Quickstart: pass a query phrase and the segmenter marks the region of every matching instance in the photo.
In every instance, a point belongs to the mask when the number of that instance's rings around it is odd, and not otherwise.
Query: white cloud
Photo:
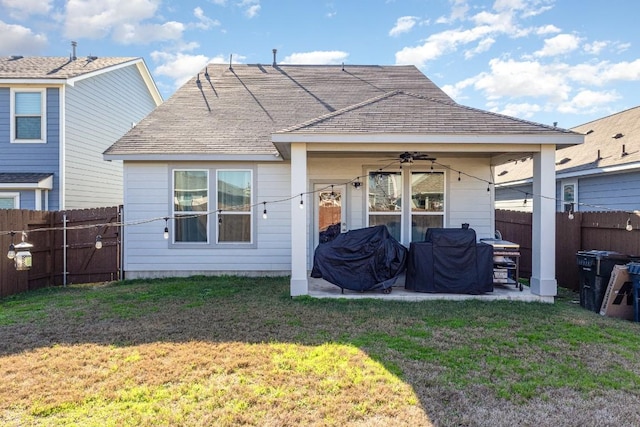
[[[193,12],[195,17],[200,21],[196,23],[195,26],[200,29],[205,30],[209,29],[216,26],[220,25],[220,21],[209,18],[205,15],[203,9],[199,7],[196,7]]]
[[[116,34],[117,40],[131,40],[140,41],[144,37],[151,37],[146,41],[159,40],[165,40],[169,32],[175,31],[176,25],[172,23],[166,26],[158,25],[148,25],[140,30],[140,34],[136,34],[143,21],[154,17],[158,9],[160,0],[69,0],[66,6],[65,35],[71,39],[83,37],[96,39],[106,37],[112,34]],[[149,31],[150,27],[160,31],[158,38],[154,37],[153,31]]]
[[[526,103],[510,103],[500,108],[496,108],[492,109],[492,111],[509,116],[513,117],[526,118],[530,118],[534,116],[534,114],[538,113],[542,111],[542,107],[538,104]]]
[[[249,19],[253,18],[258,15],[261,9],[260,0],[242,0],[237,2],[237,6],[244,9],[244,13]]]
[[[227,0],[208,0],[212,3],[219,6],[226,6]]]
[[[456,50],[458,46],[470,43],[487,36],[493,30],[488,26],[481,26],[466,30],[451,30],[437,33],[429,37],[423,45],[414,47],[406,47],[395,54],[396,62],[397,65],[403,65],[412,64],[418,67],[424,67],[428,61],[436,59],[445,54]]]
[[[436,21],[436,23],[441,24],[449,24],[459,20],[464,20],[465,16],[469,9],[469,7],[466,0],[449,0],[452,5],[452,9],[450,15],[447,17],[439,17]]]
[[[113,40],[123,44],[147,44],[156,41],[176,40],[180,39],[185,28],[183,24],[175,21],[171,21],[163,24],[147,24],[139,25],[125,24],[117,26],[113,31]]]
[[[0,55],[41,55],[46,48],[48,43],[46,35],[42,34],[36,34],[29,28],[19,25],[8,24],[0,20],[0,34],[3,34],[0,38]]]
[[[609,45],[609,42],[605,41],[595,41],[591,43],[585,43],[583,46],[584,51],[589,54],[598,55],[603,49]]]
[[[607,91],[594,91],[586,89],[583,89],[575,95],[572,99],[557,106],[557,111],[568,114],[585,113],[592,113],[600,111],[608,104],[621,98],[621,97],[615,90]]]
[[[404,16],[397,19],[395,26],[389,31],[389,35],[393,37],[405,33],[409,32],[416,24],[418,18],[414,16]]]
[[[178,53],[174,54],[160,51],[155,51],[150,54],[153,61],[160,64],[154,69],[154,73],[160,76],[165,76],[170,78],[174,81],[175,89],[181,86],[202,69],[209,62],[209,58],[203,55],[190,55],[182,53]]]
[[[484,52],[488,51],[495,42],[496,40],[490,37],[481,40],[475,48],[465,51],[465,59],[469,59],[478,54]]]
[[[568,99],[571,87],[567,82],[566,76],[567,66],[560,64],[544,65],[535,61],[524,61],[520,62],[512,60],[505,61],[498,59],[490,60],[490,72],[485,72],[478,75],[474,84],[475,89],[482,91],[490,99],[527,97],[546,98],[556,102]]]
[[[579,37],[569,34],[560,34],[552,38],[544,40],[544,45],[541,50],[534,52],[534,55],[538,57],[562,55],[574,51],[579,47],[581,40]]]
[[[283,64],[317,65],[336,65],[345,61],[348,56],[348,53],[340,51],[312,51],[314,52],[294,53],[284,58],[285,59],[279,63]]]
[[[544,25],[546,26],[539,27],[535,29],[535,33],[538,35],[543,35],[562,32],[561,31],[558,27],[557,27],[553,25]]]
[[[20,20],[25,19],[32,15],[48,15],[52,8],[53,0],[0,0],[0,6],[6,7],[9,11],[9,17]]]

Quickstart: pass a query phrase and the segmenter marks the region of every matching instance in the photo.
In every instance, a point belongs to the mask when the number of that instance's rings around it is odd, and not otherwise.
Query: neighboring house
[[[553,181],[544,178],[553,173],[555,146],[582,143],[582,135],[459,105],[413,66],[323,66],[277,65],[274,57],[274,65],[209,65],[105,152],[104,159],[124,161],[125,208],[125,230],[125,270],[127,278],[206,274],[291,274],[291,295],[308,294],[308,275],[321,229],[335,223],[342,232],[383,223],[403,245],[423,238],[427,227],[458,227],[468,222],[480,237],[494,237],[493,167],[516,157],[533,156],[540,172],[535,179],[543,194],[554,193]],[[556,295],[554,255],[554,207],[542,202],[534,228],[536,263],[531,283],[534,295]],[[165,217],[169,238],[163,239]]]
[[[555,177],[556,181],[555,202],[557,211],[622,211],[631,212],[640,209],[640,107],[636,107],[577,126],[571,130],[584,135],[584,145],[557,149],[555,157]],[[533,171],[531,158],[526,157],[513,162],[502,165],[496,169],[496,208],[524,211],[531,211],[534,205],[531,197],[534,192],[532,183]]]
[[[97,58],[31,57],[13,56],[0,58],[0,209],[58,210],[119,205],[123,201],[122,162],[105,162],[101,153],[162,102],[162,98],[142,58]]]

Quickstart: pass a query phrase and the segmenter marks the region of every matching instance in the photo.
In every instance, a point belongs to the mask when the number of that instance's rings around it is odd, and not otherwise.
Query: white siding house
[[[319,241],[319,232],[329,224],[336,224],[343,232],[379,224],[385,224],[395,238],[405,245],[423,239],[427,227],[454,227],[467,222],[480,238],[494,236],[494,168],[513,158],[532,155],[537,170],[534,181],[539,196],[554,194],[554,184],[544,176],[553,170],[553,154],[557,145],[579,144],[583,137],[575,133],[458,105],[413,66],[355,66],[235,65],[231,67],[210,64],[103,154],[106,160],[124,160],[125,230],[125,273],[128,278],[204,274],[291,275],[291,296],[307,294],[314,250]],[[556,294],[554,256],[554,209],[542,200],[534,227],[534,270],[530,286],[535,295],[547,296]]]

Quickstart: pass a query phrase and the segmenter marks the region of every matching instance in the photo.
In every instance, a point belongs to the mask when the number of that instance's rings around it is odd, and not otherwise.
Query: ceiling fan
[[[387,160],[398,160],[402,164],[408,163],[410,164],[416,161],[435,161],[437,158],[431,157],[427,154],[416,152],[405,152],[400,154],[395,158],[390,158]]]

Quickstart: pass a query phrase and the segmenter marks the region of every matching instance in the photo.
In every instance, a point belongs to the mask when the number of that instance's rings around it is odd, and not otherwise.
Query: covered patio
[[[392,288],[391,293],[385,294],[380,291],[369,291],[361,292],[346,290],[343,292],[341,288],[323,279],[310,277],[308,283],[308,295],[315,298],[329,298],[360,299],[368,298],[389,301],[397,301],[414,302],[434,300],[446,300],[455,301],[472,300],[491,301],[502,300],[526,302],[554,303],[554,296],[544,295],[537,295],[531,292],[531,288],[525,285],[522,291],[513,286],[508,286],[496,285],[493,292],[477,295],[445,293],[430,293],[416,292],[405,289],[404,282],[405,277],[403,273],[398,279]]]

